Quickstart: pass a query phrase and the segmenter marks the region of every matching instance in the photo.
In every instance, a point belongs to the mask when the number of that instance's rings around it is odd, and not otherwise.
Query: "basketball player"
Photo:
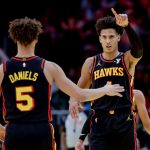
[[[127,14],[117,14],[115,10],[112,8],[112,12],[115,17],[109,16],[98,19],[95,26],[99,37],[99,40],[103,48],[103,52],[95,56],[87,58],[82,66],[81,75],[78,82],[78,86],[84,88],[96,88],[104,86],[109,80],[112,84],[117,83],[125,87],[125,92],[123,93],[123,97],[112,97],[106,96],[102,97],[97,100],[96,99],[92,101],[92,105],[91,107],[94,112],[92,116],[91,129],[90,136],[90,150],[135,150],[136,146],[135,118],[132,112],[132,108],[133,100],[132,102],[133,90],[133,85],[132,83],[136,65],[142,57],[143,53],[143,47],[140,39],[132,28],[129,23]],[[128,36],[129,40],[131,44],[131,50],[127,50],[126,52],[119,52],[122,50],[118,50],[118,43],[124,30],[125,30]],[[78,105],[71,97],[69,108],[71,114],[73,118],[77,117],[78,111]],[[127,118],[130,118],[127,122]]]
[[[133,110],[135,115],[137,114],[142,122],[144,128],[149,135],[150,133],[150,120],[146,106],[145,98],[143,93],[142,92],[142,91],[134,89],[133,91],[134,93],[134,106]],[[84,124],[83,129],[82,127],[82,131],[78,140],[76,144],[76,148],[74,149],[79,150],[84,150],[84,146],[83,144],[84,140],[88,133],[89,135],[90,131],[90,124],[91,120],[90,118],[92,114],[91,112],[91,114],[88,118]]]
[[[0,66],[0,82],[2,91],[3,99],[3,110],[4,118],[7,124],[6,127],[6,134],[4,128],[0,125],[0,139],[4,141],[3,145],[3,149],[8,150],[55,150],[56,148],[52,124],[51,111],[50,104],[51,90],[51,86],[53,82],[64,92],[69,95],[81,101],[91,100],[91,99],[100,97],[106,95],[115,96],[113,95],[122,96],[120,92],[124,91],[124,87],[117,85],[108,85],[108,84],[101,88],[91,90],[89,89],[81,89],[67,78],[64,73],[62,69],[56,64],[52,62],[43,59],[39,57],[34,55],[36,43],[38,42],[38,37],[41,32],[42,34],[42,26],[40,22],[35,19],[31,19],[27,17],[19,19],[16,19],[10,22],[8,31],[10,37],[17,45],[17,54],[5,63]]]

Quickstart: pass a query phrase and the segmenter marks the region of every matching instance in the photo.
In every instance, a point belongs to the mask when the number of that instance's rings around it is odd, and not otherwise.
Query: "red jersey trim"
[[[6,70],[6,63],[3,63],[3,71],[5,74]]]
[[[101,60],[105,62],[113,62],[114,60],[115,59],[109,60],[104,59],[104,58],[101,52],[100,56]]]
[[[50,105],[51,97],[51,85],[49,85],[48,88],[48,119],[51,123],[52,119],[52,114]]]
[[[93,61],[93,65],[91,71],[91,81],[92,79],[92,78],[95,66],[96,66],[96,56],[94,56]]]
[[[44,69],[45,61],[45,59],[42,59],[41,68]]]
[[[20,57],[12,57],[12,59],[20,61],[28,61],[38,57],[39,56],[32,56],[27,58],[23,57],[22,58]]]

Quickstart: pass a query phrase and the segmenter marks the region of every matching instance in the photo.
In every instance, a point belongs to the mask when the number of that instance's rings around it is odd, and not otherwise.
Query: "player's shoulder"
[[[47,70],[51,71],[60,70],[61,67],[56,63],[51,61],[45,60],[45,63],[44,68]]]
[[[135,89],[132,91],[134,92],[135,102],[137,103],[141,103],[145,101],[145,97],[144,94],[141,90]]]
[[[144,96],[144,95],[142,91],[138,89],[134,89],[133,91],[135,96]]]
[[[93,60],[95,56],[90,56],[92,57],[87,57],[85,61],[89,61]]]
[[[57,63],[47,60],[45,60],[45,64],[51,67],[54,67],[59,66]]]
[[[95,56],[93,56],[86,58],[86,59],[84,63],[85,64],[93,64],[93,63]]]

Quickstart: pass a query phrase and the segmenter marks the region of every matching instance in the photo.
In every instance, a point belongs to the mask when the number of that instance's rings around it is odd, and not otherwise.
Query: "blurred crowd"
[[[102,52],[101,46],[98,40],[98,36],[95,30],[95,24],[97,19],[108,15],[112,15],[110,8],[113,7],[119,13],[127,13],[129,17],[129,21],[131,25],[137,32],[140,36],[142,40],[144,48],[144,55],[142,59],[137,65],[135,75],[134,84],[134,88],[142,90],[145,96],[147,108],[150,115],[150,64],[149,55],[150,31],[150,0],[94,0],[68,0],[60,1],[56,0],[52,2],[47,2],[40,7],[40,3],[36,8],[29,8],[27,14],[24,9],[22,13],[21,10],[16,15],[15,13],[9,14],[9,17],[5,18],[0,27],[1,36],[0,37],[1,41],[0,42],[1,51],[9,58],[16,53],[16,47],[10,39],[7,32],[8,22],[17,17],[27,16],[39,19],[43,25],[44,32],[41,35],[36,50],[36,54],[48,60],[53,61],[59,64],[64,70],[66,74],[70,79],[76,83],[80,75],[81,66],[86,58]],[[69,97],[57,89],[58,88],[53,84],[53,93],[51,105],[53,110],[68,110],[68,101]],[[65,122],[68,112],[64,111],[64,113],[53,114],[53,122],[54,126],[57,131],[55,133],[56,141],[58,145],[58,149],[61,149],[61,133],[65,130],[63,130]],[[138,135],[141,145],[141,150],[143,146],[144,147],[150,150],[150,137],[147,135],[139,120],[137,131]],[[121,42],[119,44],[119,50],[124,51],[130,48],[130,44],[126,35],[124,32]],[[85,109],[86,115],[89,105],[85,105]]]

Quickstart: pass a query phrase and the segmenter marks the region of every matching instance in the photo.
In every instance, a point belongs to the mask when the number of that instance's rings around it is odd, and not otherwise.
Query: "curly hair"
[[[39,20],[28,18],[29,17],[24,17],[26,18],[16,19],[14,20],[9,23],[9,28],[8,32],[11,39],[16,43],[18,40],[22,45],[26,46],[32,42],[34,40],[38,39],[38,36],[43,32],[42,25]]]
[[[98,34],[99,36],[101,34],[101,30],[104,29],[112,28],[113,29],[119,34],[122,35],[124,30],[123,27],[117,25],[116,22],[115,18],[111,16],[107,16],[102,18],[101,18],[96,21],[95,27]]]

